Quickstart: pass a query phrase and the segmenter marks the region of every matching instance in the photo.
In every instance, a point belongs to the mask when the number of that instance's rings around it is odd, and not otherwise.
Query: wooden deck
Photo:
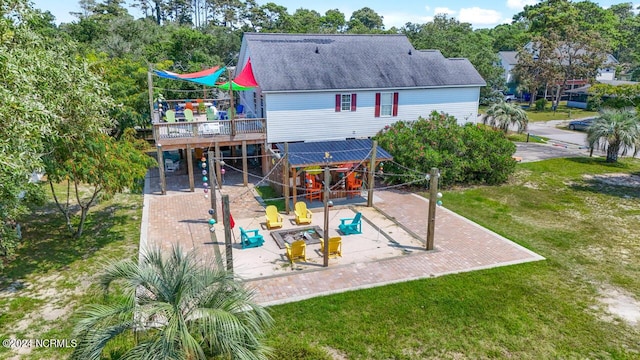
[[[263,144],[266,138],[266,119],[262,118],[254,118],[250,119],[242,119],[186,122],[164,123],[157,123],[153,124],[153,135],[156,145],[161,145],[164,150],[184,149],[188,145],[193,148],[203,147],[224,146],[238,145],[244,142],[247,144]]]

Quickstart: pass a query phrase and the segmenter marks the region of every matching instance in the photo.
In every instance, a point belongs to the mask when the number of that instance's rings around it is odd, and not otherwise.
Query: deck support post
[[[188,174],[190,187],[190,191],[193,192],[195,191],[194,170],[193,172],[193,159],[192,148],[190,144],[187,144],[186,151]]]
[[[242,156],[243,176],[243,183],[246,188],[248,185],[248,171],[247,150],[247,144],[246,140],[242,140]]]
[[[164,166],[164,162],[162,146],[161,144],[157,144],[157,152],[158,166],[160,178],[161,191],[162,195],[166,195],[166,178]]]

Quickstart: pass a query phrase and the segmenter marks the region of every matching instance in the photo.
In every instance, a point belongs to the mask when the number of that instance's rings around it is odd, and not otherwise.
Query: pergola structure
[[[290,178],[294,179],[292,196],[294,204],[297,200],[297,183],[303,172],[308,171],[319,172],[326,167],[344,172],[353,171],[357,168],[363,167],[367,169],[368,206],[371,206],[373,199],[373,181],[374,169],[382,162],[394,159],[387,151],[378,146],[376,142],[369,139],[352,139],[348,140],[293,143],[289,144],[277,144],[278,151],[285,156],[285,161],[283,174],[284,192],[288,213]],[[331,198],[346,196],[346,192],[341,190],[334,190],[331,194]]]

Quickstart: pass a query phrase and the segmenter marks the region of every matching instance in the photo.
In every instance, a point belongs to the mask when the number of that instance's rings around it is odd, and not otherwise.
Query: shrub
[[[545,98],[541,98],[535,101],[535,110],[538,111],[544,111],[545,107],[546,108],[548,102]]]
[[[383,165],[385,172],[399,175],[390,175],[386,177],[387,182],[398,183],[420,180],[433,167],[439,168],[441,175],[441,183],[445,186],[460,184],[496,184],[504,182],[515,169],[516,162],[511,158],[517,147],[505,137],[503,132],[494,130],[484,125],[467,124],[463,126],[458,125],[455,118],[446,114],[433,112],[428,119],[420,118],[416,121],[399,121],[387,127],[376,135],[376,141],[394,157],[394,162]],[[407,168],[417,170],[410,172]]]

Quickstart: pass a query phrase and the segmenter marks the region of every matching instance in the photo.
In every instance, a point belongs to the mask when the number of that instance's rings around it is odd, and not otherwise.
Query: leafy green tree
[[[347,25],[348,27],[347,31],[350,32],[360,33],[361,32],[369,32],[373,30],[384,30],[383,17],[381,16],[372,9],[368,7],[365,7],[360,9],[353,12],[351,17]]]
[[[82,310],[75,329],[79,342],[71,358],[85,360],[100,359],[108,344],[115,343],[118,339],[135,337],[136,341],[132,348],[126,349],[125,358],[148,359],[209,359],[215,356],[227,359],[265,359],[270,350],[261,342],[265,333],[272,323],[272,318],[266,310],[252,301],[252,294],[229,272],[223,270],[222,264],[204,264],[192,253],[184,254],[179,247],[174,247],[169,255],[164,258],[158,249],[147,251],[139,261],[127,260],[107,266],[99,281],[105,293],[117,283],[125,289],[122,296],[114,297],[111,303],[91,305]]]
[[[516,127],[518,133],[521,133],[526,130],[528,123],[528,118],[527,114],[519,105],[501,101],[491,105],[488,109],[485,116],[483,117],[483,121],[485,124],[501,130],[505,133],[507,133],[510,127]]]
[[[587,129],[587,140],[591,148],[600,148],[606,152],[606,162],[617,162],[619,154],[626,155],[629,151],[635,147],[634,156],[637,154],[640,148],[640,120],[635,111],[624,109],[605,109],[593,122]]]
[[[316,33],[320,32],[321,15],[317,11],[300,8],[295,11],[295,12],[291,17],[291,22],[292,28],[288,30],[294,33]]]
[[[100,195],[112,195],[116,193],[135,186],[137,181],[143,180],[149,167],[153,166],[157,162],[142,151],[142,146],[137,144],[134,136],[135,130],[128,128],[121,140],[117,141],[111,137],[100,132],[85,133],[81,136],[60,137],[55,141],[49,142],[51,152],[45,156],[45,168],[52,193],[57,206],[65,218],[68,228],[77,239],[82,235],[89,210],[96,202]],[[79,220],[74,225],[75,207],[71,205],[72,200],[80,208]],[[54,185],[66,181],[67,185],[61,196]]]
[[[432,112],[428,119],[420,118],[416,121],[399,121],[387,127],[376,135],[379,144],[393,156],[394,162],[385,164],[385,172],[403,175],[387,177],[388,181],[400,183],[410,181],[420,182],[433,166],[439,168],[442,174],[441,181],[446,187],[456,184],[496,184],[506,181],[515,168],[515,162],[511,157],[515,151],[515,145],[507,139],[503,133],[481,125],[468,124],[463,126],[458,125],[455,118],[443,113]],[[409,172],[405,169],[416,169]]]
[[[631,107],[640,108],[640,84],[627,84],[613,85],[601,83],[593,84],[589,89],[589,104],[596,108],[612,108],[621,109]]]
[[[337,9],[331,9],[326,11],[324,16],[320,19],[321,25],[321,32],[328,33],[339,33],[345,30],[346,23],[345,16],[342,12]]]
[[[29,200],[41,198],[41,188],[28,182],[33,172],[43,172],[43,155],[50,151],[48,143],[67,136],[66,129],[75,126],[96,130],[103,127],[87,120],[83,114],[83,105],[90,111],[103,105],[103,99],[95,94],[101,90],[101,84],[94,83],[95,77],[89,72],[85,63],[78,61],[73,44],[48,37],[52,28],[47,22],[51,20],[50,16],[33,10],[22,0],[0,1],[0,85],[0,117],[2,121],[0,128],[0,254],[10,256],[15,248],[18,233],[12,225],[28,212]]]

